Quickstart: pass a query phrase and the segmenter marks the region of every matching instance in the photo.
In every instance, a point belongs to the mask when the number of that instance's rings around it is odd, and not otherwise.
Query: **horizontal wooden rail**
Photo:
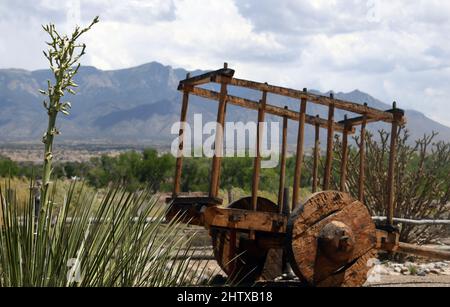
[[[185,80],[180,81],[179,89],[183,87],[184,85],[193,86],[209,83],[215,81],[217,76],[228,78],[232,78],[235,72],[234,70],[227,68],[223,68],[216,71],[212,71],[201,75],[185,79]]]
[[[393,114],[364,105],[348,101],[303,92],[303,91],[291,89],[283,87],[270,85],[268,84],[234,78],[232,78],[229,85],[257,90],[298,99],[305,99],[309,102],[321,105],[328,106],[332,104],[338,109],[345,110],[354,113],[365,115],[369,118],[379,121],[392,122],[394,118]],[[210,80],[218,83],[222,81],[221,76],[216,76]]]
[[[299,112],[294,111],[282,108],[274,105],[267,104],[265,109],[266,113],[282,117],[286,117],[290,119],[295,121],[299,121],[300,116]],[[229,95],[227,97],[227,102],[232,104],[254,110],[259,110],[259,103],[255,101],[235,96]],[[200,97],[218,101],[220,94],[217,92],[201,88],[196,87],[192,87],[187,89],[191,94],[195,95]],[[316,126],[318,124],[320,127],[326,129],[328,126],[328,121],[324,119],[314,116],[306,115],[305,123]],[[335,122],[334,126],[335,132],[343,132],[346,127],[345,125]],[[347,131],[352,135],[355,131],[354,127]],[[183,88],[179,89],[183,91]]]
[[[399,218],[394,218],[394,222],[406,224],[419,225],[450,225],[450,220],[418,220]],[[371,218],[375,221],[386,221],[388,217],[386,217],[375,216]]]
[[[450,251],[440,250],[435,248],[431,248],[404,243],[400,242],[396,251],[397,253],[410,254],[438,260],[445,260],[450,261]]]
[[[357,117],[340,121],[339,123],[343,124],[347,124],[350,126],[356,126],[360,125],[364,122],[365,118],[365,116],[361,116]],[[406,119],[403,117],[405,113],[404,110],[398,109],[394,110],[388,110],[384,112],[392,113],[397,112],[401,114],[402,116],[401,121],[400,119],[399,124],[404,124],[406,123]],[[376,118],[370,118],[369,116],[366,120],[366,123],[369,123],[378,121],[378,119]]]
[[[204,210],[204,219],[206,227],[215,227],[248,231],[259,231],[273,233],[281,233],[279,234],[286,233],[287,217],[283,215],[275,213],[234,209],[211,207]]]

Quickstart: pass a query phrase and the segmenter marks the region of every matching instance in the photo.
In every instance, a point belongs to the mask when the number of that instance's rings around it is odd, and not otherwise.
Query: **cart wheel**
[[[222,269],[228,276],[230,282],[234,284],[247,283],[251,283],[260,280],[272,280],[281,275],[282,259],[282,252],[278,250],[272,250],[269,257],[267,257],[269,250],[264,249],[257,245],[256,241],[249,239],[249,233],[242,231],[234,231],[226,229],[216,228],[211,228],[212,244],[215,258]],[[264,198],[258,197],[257,210],[263,212],[278,212],[278,206],[269,200]],[[251,197],[247,197],[236,201],[229,205],[229,208],[248,210],[252,210],[251,201]],[[235,245],[231,244],[232,241],[236,242]]]
[[[362,286],[367,279],[367,275],[370,269],[369,260],[376,257],[375,247],[376,243],[376,231],[375,226],[367,209],[362,203],[351,198],[348,194],[332,191],[326,191],[315,194],[302,206],[294,210],[289,220],[287,229],[288,255],[292,268],[297,275],[302,277],[310,286],[328,287],[345,286],[349,287]]]

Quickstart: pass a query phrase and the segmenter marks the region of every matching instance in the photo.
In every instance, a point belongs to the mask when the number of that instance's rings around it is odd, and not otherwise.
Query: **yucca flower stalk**
[[[49,24],[43,27],[50,37],[50,41],[47,44],[50,50],[42,52],[49,62],[54,78],[54,83],[47,79],[47,90],[40,90],[40,93],[48,97],[43,103],[48,115],[48,126],[42,140],[45,145],[44,161],[41,192],[42,207],[47,206],[49,196],[48,191],[51,178],[53,154],[53,142],[54,138],[59,132],[56,127],[56,121],[58,113],[62,113],[67,116],[71,107],[71,103],[67,101],[61,101],[66,93],[75,94],[74,89],[78,86],[73,79],[80,67],[79,59],[85,54],[86,45],[77,42],[81,35],[89,31],[99,20],[98,16],[93,19],[89,26],[85,28],[76,27],[70,37],[66,35],[61,35],[57,32],[54,24]]]

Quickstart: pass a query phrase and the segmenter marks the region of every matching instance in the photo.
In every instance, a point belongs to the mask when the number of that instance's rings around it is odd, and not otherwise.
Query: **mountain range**
[[[58,127],[61,132],[57,142],[99,143],[106,144],[132,144],[169,146],[174,137],[171,133],[172,124],[178,121],[181,105],[181,96],[177,89],[179,81],[185,77],[187,70],[174,68],[154,62],[127,69],[105,71],[87,66],[81,67],[75,81],[80,85],[76,96],[65,97],[73,103],[70,116],[59,116]],[[21,142],[35,142],[41,139],[47,124],[47,117],[42,103],[44,97],[37,90],[46,88],[47,79],[53,79],[49,70],[28,71],[19,69],[0,69],[0,142],[6,143]],[[413,110],[409,110],[407,105],[398,104],[400,108],[406,109],[407,127],[413,140],[433,131],[439,132],[437,139],[450,141],[450,128],[431,120],[421,113]],[[188,117],[191,124],[194,113],[203,113],[203,122],[216,119],[217,102],[194,97],[190,101]],[[392,106],[358,90],[347,93],[335,93],[336,98],[367,104],[373,107],[386,110]],[[256,121],[257,111],[245,110],[230,105],[227,109],[227,121]],[[286,105],[295,110],[299,109],[299,101],[269,94],[269,103],[282,106]],[[255,100],[260,100],[259,93],[243,89],[231,89],[230,94],[239,95]],[[327,108],[310,104],[306,111],[310,114],[327,118]],[[297,125],[292,121],[289,132],[289,143],[295,143]],[[313,133],[312,127],[308,127],[305,132],[307,145],[312,145]],[[388,127],[382,124],[371,124],[367,127],[372,131]],[[341,120],[345,114],[339,110],[336,114],[336,120]],[[193,71],[192,75],[199,75],[203,71]],[[273,117],[268,117],[268,121],[278,121]]]

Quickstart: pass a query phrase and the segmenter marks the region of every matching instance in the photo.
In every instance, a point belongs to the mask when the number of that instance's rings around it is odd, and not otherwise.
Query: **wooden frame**
[[[192,95],[218,102],[217,124],[223,126],[225,120],[227,103],[245,108],[258,111],[258,123],[263,122],[266,114],[278,116],[283,118],[283,133],[278,202],[279,206],[285,202],[284,196],[285,184],[285,174],[287,150],[287,132],[288,120],[298,121],[297,150],[293,189],[292,210],[299,204],[299,193],[304,151],[304,129],[307,124],[315,127],[314,163],[313,178],[313,191],[318,189],[320,145],[319,137],[321,128],[327,130],[327,137],[326,158],[323,179],[323,189],[328,190],[332,185],[332,170],[334,137],[335,133],[341,133],[343,137],[343,146],[342,159],[340,167],[340,190],[345,191],[346,187],[348,155],[348,136],[356,133],[356,127],[361,126],[360,162],[359,195],[361,201],[364,197],[365,145],[364,138],[367,124],[380,121],[391,124],[391,148],[389,162],[388,179],[386,183],[388,194],[386,205],[387,225],[392,227],[394,212],[394,185],[396,150],[396,139],[398,127],[405,123],[404,111],[397,108],[395,103],[391,110],[383,111],[370,107],[366,104],[360,104],[335,98],[333,94],[327,97],[309,93],[306,89],[298,90],[251,81],[234,78],[235,71],[225,63],[224,68],[193,77],[187,76],[185,80],[180,81],[178,89],[183,92],[183,100],[181,114],[181,122],[185,122],[189,96]],[[280,206],[279,214],[258,212],[257,205],[261,157],[260,150],[262,132],[258,124],[257,155],[254,162],[254,174],[252,184],[252,204],[250,213],[235,212],[235,209],[219,209],[216,204],[205,205],[205,226],[230,227],[234,229],[248,229],[251,234],[255,231],[274,231],[261,221],[271,220],[283,223],[281,218],[283,210]],[[217,199],[220,184],[221,162],[221,152],[223,148],[223,137],[222,133],[217,133],[215,141],[215,153],[212,164],[209,199]],[[269,93],[299,100],[299,112],[270,104],[267,97]],[[249,99],[228,94],[229,86],[245,88],[260,91],[262,99],[258,102]],[[328,118],[324,119],[317,116],[313,116],[306,113],[306,106],[310,103],[329,107]],[[173,194],[175,198],[180,192],[182,157],[177,160]],[[359,115],[352,118],[345,117],[343,121],[337,122],[333,119],[338,109]],[[199,87],[210,83],[220,84],[220,92]],[[242,217],[238,223],[224,222],[225,217],[233,218],[236,214]],[[180,142],[179,151],[183,150],[183,140],[182,133],[184,129],[183,124],[180,129]],[[261,222],[259,226],[254,226],[259,217]],[[211,215],[217,213],[217,218]]]
[[[225,63],[224,68],[193,77],[187,75],[186,79],[181,81],[178,88],[183,94],[180,119],[178,157],[176,161],[173,195],[166,201],[172,205],[167,214],[168,219],[177,218],[186,223],[229,231],[230,259],[236,256],[237,232],[249,233],[249,239],[254,240],[268,248],[284,248],[288,239],[288,218],[292,217],[288,203],[289,190],[285,185],[287,150],[287,129],[289,120],[298,121],[297,150],[293,188],[292,209],[299,205],[299,192],[303,162],[305,125],[312,125],[315,129],[313,180],[312,188],[315,193],[319,186],[320,129],[327,129],[326,161],[323,176],[323,189],[328,190],[332,185],[333,150],[335,133],[342,133],[342,158],[340,166],[340,190],[344,193],[346,189],[348,154],[348,136],[356,133],[356,127],[361,126],[361,141],[359,145],[359,158],[360,176],[358,180],[358,194],[360,201],[364,201],[365,143],[366,126],[373,122],[381,121],[391,124],[391,143],[388,173],[386,184],[388,195],[386,202],[386,225],[376,230],[376,242],[373,242],[375,248],[389,252],[405,253],[439,259],[450,260],[450,252],[440,251],[399,242],[399,235],[394,226],[395,198],[394,184],[397,149],[397,135],[399,126],[405,123],[404,111],[397,108],[395,102],[391,110],[383,111],[371,107],[337,99],[332,94],[328,97],[311,94],[305,89],[300,91],[277,86],[234,78],[234,71]],[[254,162],[251,205],[249,210],[221,207],[222,201],[218,196],[220,180],[223,145],[223,128],[225,120],[227,103],[258,111],[257,152]],[[212,165],[209,195],[204,197],[184,197],[180,191],[183,159],[184,132],[190,95],[194,95],[218,102],[217,120],[218,126],[222,125],[215,136],[215,150]],[[266,114],[283,117],[281,161],[278,202],[279,208],[273,212],[258,212],[258,197],[261,157],[260,147],[263,131],[259,124],[263,122]],[[268,93],[297,99],[299,103],[299,112],[269,104]],[[228,95],[229,86],[246,88],[261,91],[261,100],[257,102],[246,98]],[[328,118],[324,119],[306,114],[307,105],[311,103],[328,107]],[[338,122],[334,119],[337,109],[358,114],[358,116]],[[220,83],[220,93],[200,87],[209,83]]]

